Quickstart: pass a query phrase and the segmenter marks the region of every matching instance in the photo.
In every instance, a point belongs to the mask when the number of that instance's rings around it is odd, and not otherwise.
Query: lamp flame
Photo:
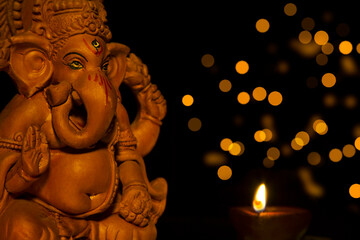
[[[255,211],[259,213],[264,211],[266,206],[266,189],[265,184],[261,184],[258,188],[255,195],[253,202],[253,207]]]

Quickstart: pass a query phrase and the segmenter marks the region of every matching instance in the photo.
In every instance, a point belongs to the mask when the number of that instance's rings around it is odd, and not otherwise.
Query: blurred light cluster
[[[207,166],[217,166],[217,175],[220,180],[229,180],[233,173],[227,158],[242,157],[248,144],[262,144],[260,149],[266,149],[262,163],[265,168],[271,168],[275,166],[275,162],[281,162],[282,157],[288,157],[301,152],[306,152],[303,162],[307,167],[322,167],[326,161],[330,164],[336,164],[346,158],[353,158],[357,150],[360,151],[360,125],[353,127],[355,141],[351,139],[347,142],[354,142],[340,146],[330,147],[326,149],[315,149],[311,143],[316,140],[321,141],[328,133],[330,128],[335,131],[336,126],[327,124],[333,122],[316,113],[308,119],[308,125],[302,130],[293,133],[293,138],[285,139],[279,133],[274,114],[264,114],[261,120],[263,126],[254,130],[252,137],[246,136],[242,139],[252,139],[253,142],[233,140],[229,138],[224,138],[220,141],[219,146],[222,152],[215,150],[206,154],[204,161]],[[336,38],[332,32],[327,30],[323,24],[319,24],[311,17],[307,16],[299,19],[301,28],[295,37],[289,37],[288,41],[290,49],[294,51],[298,57],[307,61],[322,74],[317,76],[311,75],[313,71],[308,71],[309,76],[303,80],[308,89],[317,89],[321,90],[323,106],[327,109],[342,105],[346,110],[353,110],[358,104],[358,98],[353,94],[339,95],[335,92],[336,88],[346,76],[358,76],[358,64],[352,54],[360,53],[360,43],[354,43],[347,39],[349,32],[349,25],[345,23],[337,24],[335,32],[341,39]],[[235,99],[241,108],[254,108],[258,105],[265,106],[259,102],[267,102],[272,110],[281,111],[282,107],[274,108],[282,105],[284,101],[288,103],[288,93],[281,89],[275,89],[279,86],[271,86],[271,79],[265,84],[252,79],[254,85],[250,88],[237,89],[240,84],[228,79],[221,79],[218,85],[219,92],[231,95],[236,95]],[[251,78],[254,72],[249,72],[250,68],[254,71],[262,71],[255,62],[247,61],[247,56],[240,56],[234,66],[235,73],[243,77]],[[321,186],[314,181],[306,170],[302,169],[299,174],[303,180],[305,189],[311,194],[318,197],[322,196],[324,191]],[[264,18],[257,18],[254,25],[257,34],[265,36],[277,25]],[[284,75],[292,69],[292,62],[285,60],[280,60],[273,67],[276,72]],[[203,67],[211,70],[215,65],[215,58],[211,53],[206,53],[201,58],[201,63]],[[297,5],[292,3],[284,4],[283,13],[288,17],[299,15]],[[191,118],[188,123],[188,128],[192,131],[200,131],[202,122],[197,118]],[[354,184],[349,187],[349,195],[354,198],[360,198],[360,184]],[[194,98],[187,94],[182,97],[182,102],[185,107],[193,106]],[[332,58],[338,59],[339,71],[332,68],[330,72],[324,67],[330,63]],[[269,53],[275,49],[274,45],[269,44]],[[254,126],[246,125],[242,127],[254,129]],[[324,19],[332,16],[324,15]]]

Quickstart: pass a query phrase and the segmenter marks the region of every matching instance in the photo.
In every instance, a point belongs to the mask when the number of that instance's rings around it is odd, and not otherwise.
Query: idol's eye
[[[76,61],[71,61],[73,62],[69,63],[69,67],[74,70],[78,70],[83,68],[83,66],[81,62],[74,60]]]
[[[107,72],[108,71],[109,63],[110,62],[105,62],[102,66],[102,71]]]

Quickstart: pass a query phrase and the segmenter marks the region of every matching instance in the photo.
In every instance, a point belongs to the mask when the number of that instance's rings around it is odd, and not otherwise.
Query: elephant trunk
[[[100,73],[96,73],[93,77],[84,78],[79,80],[72,84],[72,89],[69,93],[65,102],[60,105],[52,106],[52,122],[55,133],[61,142],[72,148],[78,149],[89,148],[98,142],[107,132],[115,115],[116,105],[116,95],[115,91],[109,82],[107,78]]]

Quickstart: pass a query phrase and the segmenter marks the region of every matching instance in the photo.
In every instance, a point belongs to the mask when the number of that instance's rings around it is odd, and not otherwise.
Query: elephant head
[[[50,57],[52,45],[45,39],[30,33],[13,37],[9,65],[9,72],[14,80],[21,94],[29,98],[36,93],[42,91],[51,109],[51,115],[53,131],[62,144],[77,149],[88,148],[95,144],[105,136],[109,130],[115,117],[119,92],[118,88],[125,74],[126,66],[126,57],[129,51],[125,45],[112,43],[107,44],[102,38],[85,33],[72,36],[58,49],[55,56]]]

